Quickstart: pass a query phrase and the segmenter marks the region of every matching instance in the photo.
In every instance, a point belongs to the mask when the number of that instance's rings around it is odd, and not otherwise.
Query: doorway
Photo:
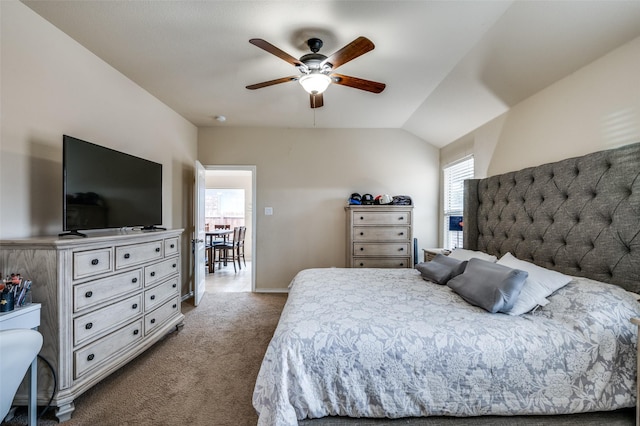
[[[254,210],[256,194],[256,166],[222,166],[210,165],[205,167],[205,226],[229,225],[232,230],[234,226],[243,226],[247,228],[245,240],[245,258],[242,264],[242,268],[235,271],[231,263],[226,266],[217,264],[213,273],[207,273],[205,277],[206,292],[255,292],[256,251],[255,253],[256,216]]]

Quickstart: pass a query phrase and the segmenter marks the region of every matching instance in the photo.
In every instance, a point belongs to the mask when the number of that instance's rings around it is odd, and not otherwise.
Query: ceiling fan
[[[306,42],[312,52],[297,59],[266,41],[261,39],[250,39],[250,43],[274,55],[295,66],[299,70],[300,75],[286,77],[246,86],[246,88],[252,90],[292,81],[299,81],[302,86],[310,95],[310,104],[311,108],[323,107],[323,93],[331,83],[337,84],[375,93],[380,93],[385,89],[386,85],[382,83],[344,75],[333,72],[338,67],[374,49],[374,44],[368,39],[364,37],[359,37],[328,57],[318,52],[324,43],[318,38],[311,38]]]

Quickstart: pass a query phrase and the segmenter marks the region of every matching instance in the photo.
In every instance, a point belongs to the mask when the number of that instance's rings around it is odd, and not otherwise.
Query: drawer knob
[[[132,279],[132,283],[137,283],[138,280],[137,277],[135,277]]]
[[[132,309],[136,309],[138,308],[138,304],[136,303],[135,302],[132,306]]]
[[[176,268],[177,264],[176,265],[175,263],[171,265],[173,266],[171,267]]]
[[[364,234],[364,232],[360,232],[360,235],[363,236]]]
[[[361,215],[360,220],[364,220],[364,217],[362,216]]]
[[[92,291],[88,291],[85,293],[85,297],[89,298],[92,297],[93,294]]]
[[[155,295],[151,295],[150,298],[151,300],[155,300],[156,295],[155,297]]]
[[[86,328],[88,330],[92,328],[93,324],[90,322],[85,325],[85,330]]]
[[[160,252],[160,248],[158,246],[155,250],[156,252]]]
[[[174,288],[178,287],[177,286],[177,284],[175,283],[171,286]]]
[[[151,272],[150,275],[152,277],[156,276],[155,275],[155,272]]]
[[[364,263],[361,262],[360,265],[361,267],[364,266]]]
[[[154,324],[156,320],[154,319],[156,318],[154,318],[149,321],[151,322],[149,323]]]
[[[364,248],[362,247],[361,246],[360,251],[364,251]]]
[[[125,253],[124,255],[124,259],[128,259],[130,258],[130,254],[129,253]]]
[[[134,335],[138,335],[139,334],[139,330],[137,329],[136,328],[133,332]]]
[[[400,265],[402,267],[404,267],[404,263],[401,262]]]
[[[404,248],[399,248],[399,251],[404,251]]]
[[[91,264],[95,266],[96,265],[98,265],[99,261],[98,259],[93,259],[91,262]]]
[[[400,215],[399,220],[403,220],[404,218],[405,217],[401,216]]]
[[[90,354],[87,356],[87,360],[89,361],[91,361],[95,358],[94,354]]]
[[[173,304],[172,306],[174,309],[177,308],[177,304]]]
[[[175,244],[171,244],[170,247],[171,249],[175,248]]]
[[[400,236],[404,235],[404,232],[400,232],[399,234]]]

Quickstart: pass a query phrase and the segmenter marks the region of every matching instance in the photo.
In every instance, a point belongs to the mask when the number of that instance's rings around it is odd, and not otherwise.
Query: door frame
[[[256,291],[256,275],[258,256],[256,249],[257,219],[256,203],[257,185],[257,169],[256,165],[203,165],[206,171],[251,171],[251,226],[251,291],[252,293]]]

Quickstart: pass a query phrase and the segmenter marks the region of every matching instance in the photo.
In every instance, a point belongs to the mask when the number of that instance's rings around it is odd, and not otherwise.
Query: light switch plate
[[[273,215],[273,208],[271,207],[265,207],[265,210],[264,208],[265,215]]]

